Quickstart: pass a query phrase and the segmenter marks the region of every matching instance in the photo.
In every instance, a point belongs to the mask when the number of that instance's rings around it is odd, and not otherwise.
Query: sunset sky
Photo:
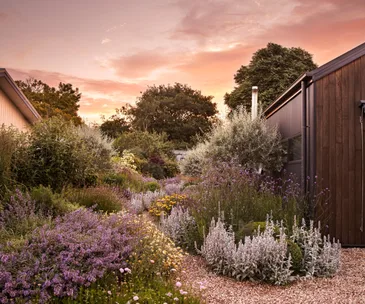
[[[109,116],[126,102],[132,103],[148,85],[179,82],[188,84],[206,95],[213,95],[220,111],[224,114],[223,95],[234,88],[233,75],[242,64],[246,65],[255,51],[270,42],[278,43],[290,47],[302,47],[314,55],[314,60],[319,66],[365,41],[365,0],[164,0],[0,0],[0,66],[7,69],[14,79],[23,79],[32,76],[56,87],[60,81],[71,83],[82,91],[80,114],[87,122],[100,121],[100,115]]]

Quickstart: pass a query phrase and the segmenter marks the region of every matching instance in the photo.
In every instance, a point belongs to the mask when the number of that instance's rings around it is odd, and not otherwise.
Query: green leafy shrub
[[[280,134],[276,128],[269,125],[265,118],[259,117],[251,121],[251,115],[243,110],[239,110],[225,123],[216,127],[212,132],[206,141],[198,145],[196,149],[189,152],[182,163],[182,173],[190,175],[196,175],[202,173],[202,169],[207,166],[215,165],[215,163],[235,161],[244,168],[249,169],[256,169],[261,168],[267,171],[278,171],[282,168],[284,151],[281,142],[281,138]]]
[[[291,261],[292,263],[291,267],[295,274],[299,274],[302,268],[303,256],[303,254],[298,244],[290,240],[287,240],[287,252],[288,256],[290,253],[291,257]]]
[[[98,211],[101,211],[109,213],[121,211],[124,203],[122,199],[118,195],[115,191],[108,187],[89,187],[91,188],[73,189],[68,189],[64,194],[67,199],[72,202],[79,204],[80,206],[84,206],[88,208],[93,208]]]
[[[62,215],[66,213],[74,211],[80,207],[76,204],[73,204],[66,199],[59,193],[54,193],[50,187],[46,187],[42,186],[32,188],[30,192],[30,196],[35,203],[37,209],[42,211],[43,213],[48,214],[54,216]]]
[[[173,151],[173,144],[167,140],[166,134],[161,134],[138,131],[134,131],[132,132],[124,133],[114,141],[114,146],[121,156],[126,151],[128,151],[134,155],[134,164],[139,172],[145,175],[151,176],[157,179],[162,179],[167,177],[171,177],[178,173],[178,168]]]
[[[26,156],[24,152],[24,149],[27,143],[27,137],[26,133],[19,132],[16,128],[12,127],[6,127],[3,123],[0,127],[0,194],[0,198],[4,196],[7,190],[12,190],[16,184],[16,174],[13,172],[18,170],[17,166],[25,162],[26,164]]]
[[[157,182],[153,181],[149,182],[146,182],[144,186],[146,191],[149,191],[154,192],[160,190],[160,186]]]
[[[77,129],[71,122],[67,122],[57,117],[47,120],[43,120],[34,125],[32,130],[28,138],[28,144],[26,148],[27,160],[22,166],[18,166],[16,171],[18,181],[27,186],[36,186],[40,185],[49,186],[54,190],[60,191],[65,186],[71,184],[80,186],[86,184],[88,178],[96,173],[94,165],[93,153],[87,149],[86,145],[79,135]]]

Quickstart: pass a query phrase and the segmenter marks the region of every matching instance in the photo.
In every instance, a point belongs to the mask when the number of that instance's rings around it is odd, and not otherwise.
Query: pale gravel
[[[313,303],[365,303],[365,249],[354,248],[350,249],[342,249],[341,256],[341,268],[338,274],[332,278],[319,278],[297,281],[291,285],[282,287],[250,282],[239,282],[227,277],[218,276],[213,273],[207,268],[203,259],[197,256],[187,256],[184,261],[183,270],[180,274],[182,282],[188,285],[208,303],[221,304],[245,304],[256,303],[265,304],[272,303],[279,304],[283,303],[288,304]],[[200,290],[200,286],[206,287]]]

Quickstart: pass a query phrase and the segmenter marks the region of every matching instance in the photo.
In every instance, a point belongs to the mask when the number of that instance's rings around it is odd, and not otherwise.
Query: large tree
[[[81,97],[78,88],[74,89],[70,83],[59,83],[58,88],[52,87],[40,80],[29,78],[24,81],[20,80],[16,81],[17,84],[22,91],[38,112],[43,118],[49,118],[55,116],[60,116],[68,121],[73,121],[75,125],[79,125],[82,123],[82,119],[78,115],[79,104]]]
[[[148,132],[166,133],[169,140],[175,142],[177,146],[190,146],[194,143],[197,136],[202,135],[210,130],[212,126],[217,119],[216,115],[218,112],[215,103],[212,102],[213,96],[204,96],[200,91],[194,90],[190,87],[179,83],[172,85],[150,86],[138,99],[135,107],[130,107],[126,112],[131,119],[132,126],[136,129],[150,131]]]
[[[107,119],[103,115],[102,118],[103,123],[100,125],[100,129],[103,134],[104,135],[111,138],[116,138],[118,137],[125,132],[129,131],[130,127],[130,126],[123,114],[123,109],[116,109],[116,113],[111,116]]]
[[[291,83],[295,81],[300,75],[317,67],[313,60],[312,55],[301,48],[287,48],[277,44],[272,43],[268,43],[267,48],[258,49],[254,54],[248,66],[241,66],[234,76],[236,86],[231,93],[226,93],[224,99],[226,104],[232,111],[238,108],[239,106],[243,106],[246,110],[250,110],[251,104],[252,86],[259,86],[259,102],[263,109],[264,109],[285,91]]]

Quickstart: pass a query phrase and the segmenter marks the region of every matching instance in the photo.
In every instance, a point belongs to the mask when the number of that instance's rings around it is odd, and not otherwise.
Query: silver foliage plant
[[[177,206],[172,208],[170,216],[165,217],[161,217],[160,229],[174,241],[176,245],[189,249],[193,249],[194,241],[194,234],[197,229],[197,225],[194,217],[190,214],[188,209],[185,209],[180,206]]]
[[[234,233],[224,223],[220,218],[217,222],[213,219],[208,233],[201,248],[198,252],[204,257],[207,263],[212,269],[216,273],[230,276],[238,280],[254,280],[270,282],[279,285],[283,285],[295,279],[293,275],[291,257],[290,253],[288,253],[287,238],[283,225],[268,219],[266,222],[266,227],[264,231],[258,231],[255,235],[246,237],[243,243],[241,240],[236,246],[235,242]],[[322,238],[319,232],[319,228],[313,228],[313,222],[307,230],[304,221],[302,227],[293,226],[294,233],[291,239],[299,244],[304,252],[302,272],[308,277],[317,276],[332,276],[338,271],[340,263],[340,243],[332,243],[325,237]]]
[[[306,274],[307,277],[319,276],[317,277],[330,277],[336,274],[340,266],[340,251],[341,245],[333,239],[333,242],[330,241],[330,237],[321,236],[319,223],[318,227],[314,227],[314,222],[310,220],[310,224],[308,228],[303,218],[301,226],[298,226],[296,220],[293,226],[293,232],[291,239],[299,245],[303,253],[302,271]]]
[[[129,204],[131,209],[138,214],[142,213],[145,210],[149,210],[150,206],[153,201],[166,195],[166,193],[163,189],[158,191],[148,191],[144,193],[132,193],[131,198]]]
[[[208,136],[206,141],[197,145],[195,149],[189,151],[185,157],[181,164],[181,169],[184,174],[193,175],[199,175],[205,167],[210,165],[215,162],[229,162],[235,159],[243,168],[252,169],[256,169],[260,168],[270,171],[272,170],[277,171],[282,168],[284,154],[280,134],[275,126],[271,126],[264,118],[259,115],[256,119],[252,120],[250,114],[243,109],[239,109],[223,124],[218,125]]]

